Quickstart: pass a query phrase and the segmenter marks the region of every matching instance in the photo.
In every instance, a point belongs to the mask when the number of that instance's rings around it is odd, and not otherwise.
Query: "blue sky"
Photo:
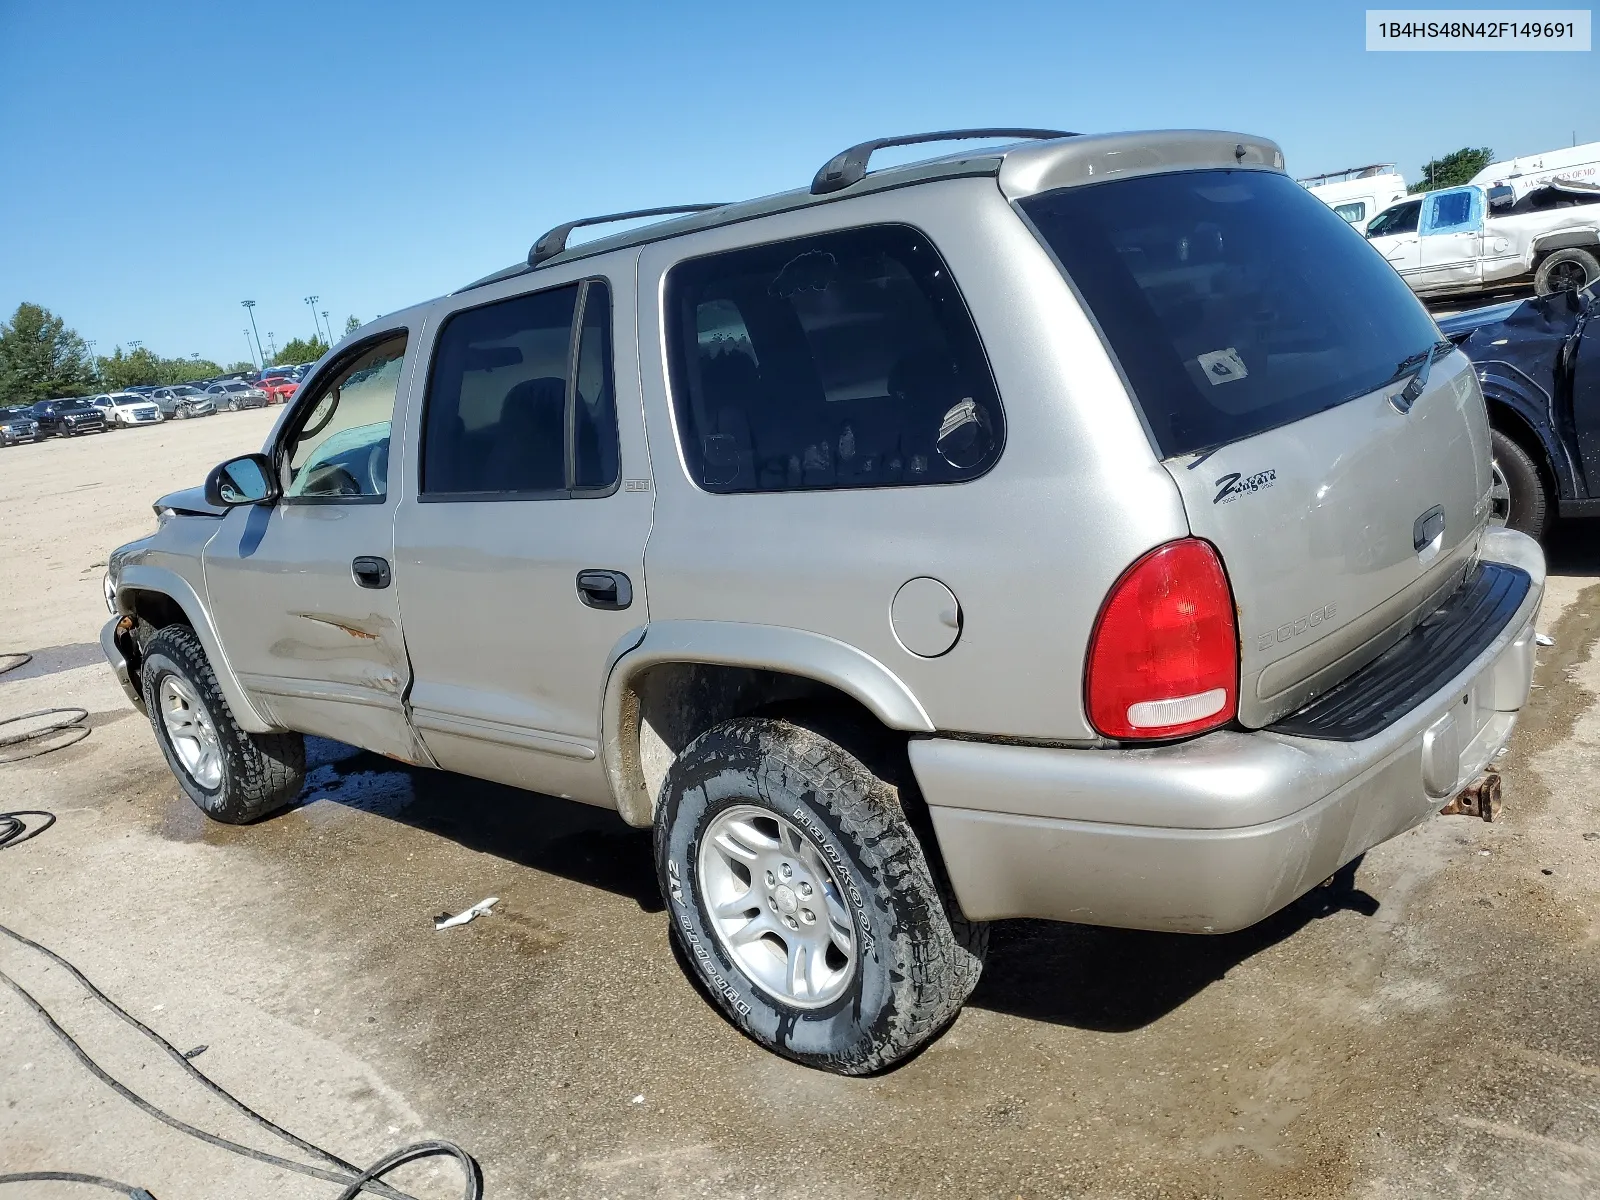
[[[336,326],[425,299],[520,258],[543,229],[577,215],[658,204],[743,198],[801,186],[840,147],[889,132],[1019,123],[1088,131],[1177,126],[1240,129],[1278,139],[1296,175],[1393,159],[1414,179],[1423,160],[1464,145],[1491,145],[1501,157],[1600,139],[1600,62],[1591,54],[1367,54],[1361,6],[1352,4],[978,3],[626,4],[292,2],[80,4],[65,0],[0,0],[0,318],[26,298],[54,309],[102,352],[136,338],[158,354],[245,357],[243,298],[255,299],[262,338],[311,334],[305,296],[318,293]]]

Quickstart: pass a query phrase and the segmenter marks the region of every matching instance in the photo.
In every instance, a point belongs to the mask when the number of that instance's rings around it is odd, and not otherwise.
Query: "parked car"
[[[97,395],[88,402],[103,412],[108,428],[146,424],[157,424],[163,419],[158,405],[145,395],[124,391]]]
[[[30,408],[23,406],[0,407],[0,446],[7,446],[39,440],[42,436],[38,423],[33,416]]]
[[[102,432],[107,428],[105,418],[101,410],[92,406],[85,397],[44,400],[32,405],[31,414],[38,424],[41,435],[73,436],[85,433]]]
[[[186,384],[157,389],[150,395],[165,418],[181,420],[196,416],[209,415],[216,411],[214,400],[198,388]]]
[[[1536,538],[1543,536],[1554,516],[1600,516],[1600,309],[1599,286],[1491,306],[1439,319],[1440,329],[1474,362],[1490,420],[1494,463],[1493,519]]]
[[[297,393],[299,380],[293,367],[281,367],[265,370],[255,386],[267,393],[270,403],[287,403]]]
[[[1249,135],[1187,131],[1081,137],[1036,131],[1036,140],[867,173],[875,149],[952,137],[889,139],[846,149],[793,194],[722,206],[567,248],[572,223],[548,232],[517,266],[363,327],[320,366],[262,448],[215,467],[202,488],[162,497],[157,532],[111,554],[103,648],[186,793],[215,820],[249,822],[295,799],[305,778],[303,734],[322,735],[401,759],[614,809],[653,840],[668,928],[705,992],[735,1026],[778,1053],[833,1072],[868,1073],[903,1059],[951,1021],[979,979],[990,920],[1017,916],[1199,934],[1241,929],[1286,905],[1374,846],[1449,806],[1493,813],[1491,762],[1528,698],[1545,562],[1536,541],[1489,522],[1489,430],[1473,367],[1357,232],[1283,173],[1279,147]]]
[[[1509,184],[1484,189],[1475,185],[1438,190],[1393,206],[1372,219],[1365,230],[1370,241],[1419,296],[1434,297],[1529,285],[1539,294],[1582,288],[1600,279],[1600,184],[1555,180],[1519,196]]]
[[[210,385],[205,390],[217,407],[233,411],[246,408],[265,407],[268,402],[268,394],[264,389],[235,380]]]

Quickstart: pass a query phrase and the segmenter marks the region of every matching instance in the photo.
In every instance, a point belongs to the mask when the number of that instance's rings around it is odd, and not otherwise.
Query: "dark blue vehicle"
[[[1488,409],[1494,462],[1494,520],[1540,538],[1555,516],[1600,516],[1600,296],[1592,284],[1584,289],[1490,306],[1439,319],[1440,330],[1474,362]]]

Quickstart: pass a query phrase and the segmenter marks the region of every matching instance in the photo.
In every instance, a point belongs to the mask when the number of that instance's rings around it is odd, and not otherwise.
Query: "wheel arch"
[[[207,611],[191,584],[179,574],[167,568],[148,564],[130,563],[123,567],[117,581],[116,603],[119,613],[143,620],[158,629],[174,623],[185,624],[194,630],[210,662],[218,683],[238,725],[248,733],[277,732],[281,727],[264,719],[251,700],[233,670]],[[130,673],[138,687],[138,661],[136,656],[128,659]]]
[[[856,648],[821,634],[787,628],[728,622],[668,621],[653,623],[614,652],[603,699],[601,753],[617,809],[627,824],[646,829],[653,821],[660,785],[675,754],[699,733],[721,721],[794,702],[829,702],[891,731],[934,732],[933,722],[909,688],[888,667]]]
[[[1520,390],[1499,387],[1486,380],[1483,391],[1490,425],[1517,443],[1532,459],[1544,477],[1553,499],[1569,499],[1578,494],[1577,481],[1569,455],[1551,427],[1545,406],[1548,402],[1541,392],[1537,399],[1523,395]]]

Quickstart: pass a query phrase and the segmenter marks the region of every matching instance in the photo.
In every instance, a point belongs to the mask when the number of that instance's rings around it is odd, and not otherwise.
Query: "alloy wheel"
[[[159,707],[163,730],[184,769],[199,786],[208,790],[215,789],[222,781],[222,754],[219,737],[210,717],[187,681],[176,675],[167,675],[159,685]]]
[[[841,997],[856,974],[859,954],[855,928],[837,874],[813,839],[791,821],[766,809],[740,804],[718,814],[705,829],[696,863],[698,889],[719,944],[756,986],[784,1004],[801,1009],[820,1008]]]
[[[1511,499],[1510,485],[1498,460],[1491,459],[1491,478],[1489,523],[1493,526],[1504,526],[1509,522]]]

